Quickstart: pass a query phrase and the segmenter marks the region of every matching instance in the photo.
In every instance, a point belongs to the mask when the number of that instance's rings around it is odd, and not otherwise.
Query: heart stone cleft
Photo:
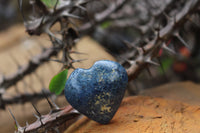
[[[125,91],[128,81],[128,77],[126,71],[119,63],[112,61],[104,60],[100,60],[102,61],[98,61],[89,69],[81,69],[79,68],[72,72],[72,73],[68,79],[65,86],[65,96],[69,103],[76,109],[81,113],[85,115],[91,119],[98,122],[102,124],[107,124],[113,117],[119,107],[120,104],[124,95]]]

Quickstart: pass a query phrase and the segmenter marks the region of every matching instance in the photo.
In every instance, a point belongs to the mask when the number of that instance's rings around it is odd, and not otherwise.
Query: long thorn
[[[41,116],[41,114],[40,113],[33,103],[32,104],[32,105],[37,113],[40,118]]]
[[[82,20],[83,18],[72,14],[66,13],[63,15],[69,17],[76,19],[78,19]]]
[[[17,127],[18,129],[20,126],[18,122],[9,108],[8,107],[9,112],[14,120]]]
[[[163,43],[162,48],[168,52],[173,53],[171,54],[176,55],[176,52],[168,47],[166,46],[168,45],[164,44]]]
[[[59,0],[56,0],[56,4],[54,6],[54,10],[55,12],[59,1]]]
[[[78,54],[87,55],[89,54],[85,53],[74,51],[70,50],[72,51],[68,51],[72,54]]]
[[[177,37],[177,39],[179,39],[182,44],[189,49],[191,48],[189,46],[182,37],[177,33],[176,32],[175,37]]]
[[[40,119],[40,117],[34,113],[33,114],[39,121]]]
[[[145,61],[146,63],[151,64],[157,66],[159,66],[159,64],[153,61],[149,58],[148,57]]]
[[[72,63],[86,61],[84,60],[89,60],[87,59],[82,59],[78,60],[73,60],[71,61]]]
[[[52,110],[56,109],[57,110],[60,108],[55,104],[53,103],[52,105],[52,101],[49,100],[46,94],[44,89],[43,88],[42,92],[46,99],[49,105]]]
[[[49,59],[49,61],[52,61],[60,63],[65,63],[63,61],[54,59]]]
[[[76,7],[82,10],[87,12],[87,9],[84,7],[80,5],[77,5]]]

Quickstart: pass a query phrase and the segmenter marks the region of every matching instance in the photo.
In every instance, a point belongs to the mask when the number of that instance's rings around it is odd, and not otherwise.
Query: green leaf
[[[49,8],[53,8],[55,5],[57,1],[58,0],[40,0]]]
[[[173,63],[174,60],[171,58],[165,58],[167,59],[163,59],[161,63],[162,63],[163,70],[166,71],[168,70]],[[160,66],[159,70],[161,74],[164,74],[161,67]]]
[[[15,130],[18,131],[18,127],[16,123],[13,125],[15,126]]]
[[[68,69],[66,69],[64,70],[53,77],[50,82],[49,87],[50,92],[55,93],[57,95],[61,94],[65,86],[65,84],[67,80]]]
[[[110,21],[106,21],[101,24],[101,28],[105,29],[109,27],[109,25],[110,27],[112,23]]]

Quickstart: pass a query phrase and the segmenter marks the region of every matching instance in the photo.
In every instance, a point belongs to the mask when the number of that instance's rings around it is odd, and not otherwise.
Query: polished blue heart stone
[[[104,60],[100,60],[102,61],[98,61],[89,69],[83,69],[79,68],[73,71],[71,75],[69,77],[66,83],[64,91],[65,91],[65,96],[68,102],[77,110],[91,119],[98,122],[102,124],[107,124],[113,117],[119,107],[120,104],[124,95],[125,91],[128,81],[128,77],[126,71],[119,63],[112,61]]]

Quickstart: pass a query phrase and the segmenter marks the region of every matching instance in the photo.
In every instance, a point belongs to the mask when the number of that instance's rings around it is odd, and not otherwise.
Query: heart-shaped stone
[[[100,60],[102,61],[98,61],[89,69],[83,69],[79,68],[73,71],[69,78],[68,79],[65,86],[65,96],[68,102],[77,110],[91,119],[98,122],[102,124],[107,124],[113,117],[119,107],[120,104],[124,95],[125,89],[127,85],[128,81],[128,77],[126,71],[119,63],[112,61],[104,60]]]

